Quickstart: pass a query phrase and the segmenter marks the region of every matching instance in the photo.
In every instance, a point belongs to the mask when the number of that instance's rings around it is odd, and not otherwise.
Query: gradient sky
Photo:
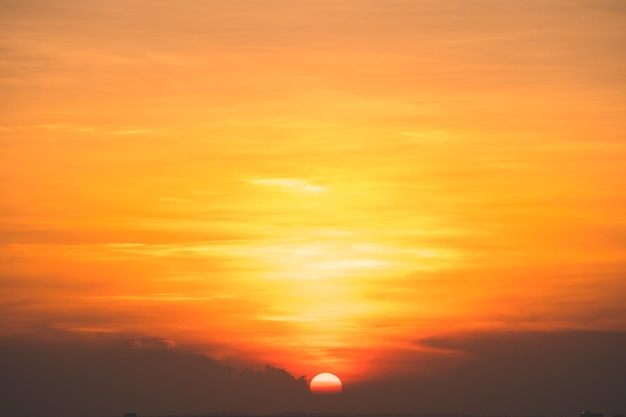
[[[445,374],[499,363],[487,346],[497,346],[557,375],[572,366],[545,368],[555,357],[522,350],[537,338],[565,348],[579,335],[623,347],[626,319],[626,2],[615,0],[440,1],[430,0],[110,0],[0,1],[0,337],[7,346],[53,346],[68,353],[85,344],[103,349],[118,342],[136,350],[171,350],[184,357],[207,356],[226,369],[279,370],[309,379],[320,371],[337,373],[346,387],[428,380]],[[492,412],[561,412],[550,400],[527,411],[511,400]],[[582,406],[626,411],[618,393]],[[404,411],[452,411],[441,404],[398,401]],[[591,375],[599,356],[583,349],[576,359]],[[358,410],[356,398],[342,405],[328,404],[327,409]],[[27,413],[24,391],[13,411]],[[30,376],[27,361],[15,374]],[[168,412],[186,411],[174,402]],[[21,350],[7,348],[5,359]],[[614,372],[626,369],[623,357]]]

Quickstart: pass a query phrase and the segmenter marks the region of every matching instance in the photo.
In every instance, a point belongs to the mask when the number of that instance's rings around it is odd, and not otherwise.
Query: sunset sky
[[[41,394],[28,378],[58,380],[63,376],[35,372],[21,354],[26,348],[72,352],[85,345],[106,357],[110,344],[144,352],[165,351],[187,358],[205,356],[235,379],[239,372],[284,372],[309,380],[320,371],[336,373],[349,397],[350,386],[383,393],[386,385],[404,412],[553,413],[590,408],[626,413],[626,395],[604,389],[625,374],[626,333],[626,2],[618,0],[48,0],[0,1],[0,340],[5,363],[25,363],[0,381],[14,390],[12,413],[42,413],[27,400]],[[574,389],[562,393],[572,404],[541,403],[527,409],[512,400],[490,409],[488,389],[454,405],[419,397],[429,382],[481,365],[489,370],[494,349],[545,369],[537,340],[564,351],[596,345],[549,372],[590,378],[599,391],[587,398]],[[174,402],[151,413],[211,410],[210,404]],[[356,395],[347,400],[317,408],[361,411]],[[105,398],[81,412],[122,415],[127,409],[108,411]],[[31,390],[14,387],[13,379],[26,381]],[[603,368],[602,381],[593,381],[594,369]],[[219,410],[237,410],[237,403],[224,403]],[[451,392],[442,381],[439,396]],[[60,416],[73,413],[59,405]],[[583,374],[570,363],[584,364]]]

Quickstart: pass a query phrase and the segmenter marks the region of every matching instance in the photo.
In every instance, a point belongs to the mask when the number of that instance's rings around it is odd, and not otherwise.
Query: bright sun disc
[[[342,389],[342,383],[340,379],[335,375],[331,373],[320,373],[313,378],[310,382],[310,392],[318,394],[336,394],[341,393]]]

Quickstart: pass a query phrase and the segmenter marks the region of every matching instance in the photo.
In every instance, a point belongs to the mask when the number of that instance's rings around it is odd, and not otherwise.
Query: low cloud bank
[[[206,356],[182,351],[172,341],[155,338],[122,338],[110,335],[92,335],[87,338],[59,333],[43,342],[25,338],[0,338],[0,392],[4,393],[0,415],[87,416],[118,415],[131,410],[142,415],[169,415],[241,412],[248,413],[326,412],[491,414],[576,416],[583,410],[603,410],[605,415],[622,414],[626,411],[626,397],[623,390],[626,371],[626,332],[566,331],[468,334],[439,339],[418,340],[415,344],[457,354],[441,356],[454,359],[438,372],[425,375],[379,377],[368,382],[348,384],[340,396],[322,396],[309,394],[306,377],[296,378],[285,370],[268,365],[258,370],[238,370]],[[416,363],[423,363],[424,358],[415,356]]]

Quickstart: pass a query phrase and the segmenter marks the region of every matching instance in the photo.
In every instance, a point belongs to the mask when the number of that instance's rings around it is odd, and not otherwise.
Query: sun
[[[310,382],[310,392],[317,394],[338,394],[342,392],[342,383],[340,379],[335,375],[331,373],[320,373],[313,378]]]

